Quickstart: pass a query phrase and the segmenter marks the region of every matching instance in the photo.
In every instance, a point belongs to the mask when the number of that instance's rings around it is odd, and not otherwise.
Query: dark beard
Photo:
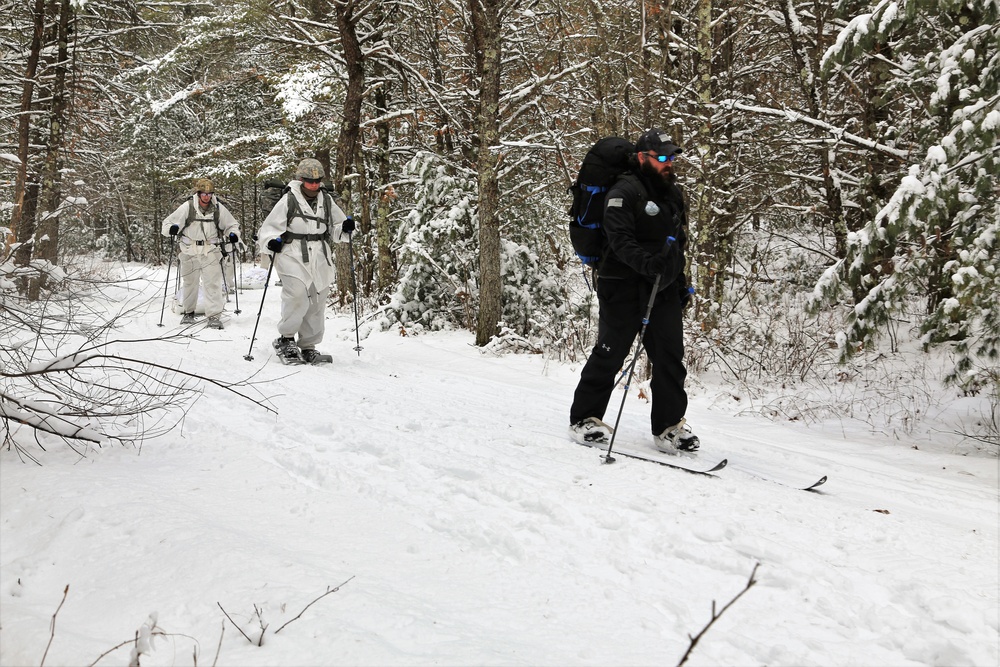
[[[661,187],[666,187],[676,182],[676,176],[672,169],[670,172],[661,174],[655,166],[651,162],[646,162],[640,165],[640,169],[643,175],[653,185]]]

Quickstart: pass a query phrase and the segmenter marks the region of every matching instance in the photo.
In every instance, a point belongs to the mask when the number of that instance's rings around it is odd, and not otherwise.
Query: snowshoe
[[[218,315],[208,316],[206,324],[207,328],[222,330],[224,327],[220,316]]]
[[[319,353],[317,350],[310,348],[306,349],[302,349],[300,355],[303,362],[310,364],[332,363],[333,360],[332,355]]]
[[[299,348],[293,338],[279,337],[272,344],[280,361],[285,364],[301,364],[302,360]]]
[[[188,313],[184,313],[180,322],[181,325],[189,325],[195,323],[195,315],[192,311]]]

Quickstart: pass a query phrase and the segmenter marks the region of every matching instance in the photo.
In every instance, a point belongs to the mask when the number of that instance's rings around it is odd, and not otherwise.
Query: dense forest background
[[[413,331],[458,326],[475,331],[478,345],[578,359],[587,353],[594,337],[594,302],[567,235],[568,188],[589,145],[606,134],[635,138],[645,127],[663,127],[685,151],[678,170],[690,207],[689,271],[698,294],[688,316],[689,362],[695,372],[717,371],[743,386],[862,380],[907,342],[946,354],[949,363],[926,371],[961,394],[994,396],[980,433],[997,434],[1000,334],[998,243],[1000,235],[1000,17],[994,0],[778,2],[747,0],[598,1],[594,0],[342,0],[195,2],[108,0],[0,0],[0,165],[0,224],[6,240],[0,268],[0,310],[21,307],[60,289],[75,257],[99,254],[110,260],[162,264],[170,254],[159,224],[189,193],[194,178],[210,177],[248,239],[262,222],[257,200],[264,179],[288,177],[300,157],[317,157],[327,166],[331,184],[360,226],[353,245],[358,294],[351,294],[349,258],[338,255],[338,308],[356,297],[367,322]],[[913,375],[889,383],[913,394]],[[893,396],[912,414],[916,399]]]

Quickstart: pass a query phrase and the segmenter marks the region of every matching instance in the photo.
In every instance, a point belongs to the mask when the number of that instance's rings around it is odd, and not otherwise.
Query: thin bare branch
[[[275,631],[275,634],[279,633],[286,626],[301,617],[309,607],[328,595],[339,591],[342,586],[351,581],[355,577],[352,575],[349,579],[332,589],[328,589],[325,593],[321,595],[305,606],[301,612],[295,617],[289,620]]]
[[[686,651],[677,665],[679,667],[685,664],[697,644],[702,637],[714,623],[733,604],[756,583],[755,575],[760,563],[758,562],[754,566],[746,586],[728,603],[716,614],[716,604],[714,599],[712,603],[712,612],[711,619],[708,623],[698,634],[693,637],[689,635],[690,643]]]
[[[54,639],[56,618],[67,598],[69,585],[67,584],[65,588],[63,597],[52,617],[50,624],[50,637],[44,652],[40,663],[40,667],[43,667],[46,657]]]
[[[221,603],[217,602],[219,607],[223,612],[226,617],[237,629],[247,640],[250,644],[254,643],[252,639],[237,625],[226,611],[221,605]],[[220,643],[221,645],[221,638]]]

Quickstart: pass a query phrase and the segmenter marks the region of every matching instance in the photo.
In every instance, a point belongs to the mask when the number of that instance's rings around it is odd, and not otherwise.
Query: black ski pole
[[[654,281],[646,312],[639,331],[637,348],[632,360],[628,373],[628,377],[625,384],[622,401],[613,429],[607,452],[602,458],[604,463],[609,464],[617,461],[611,454],[615,437],[624,407],[634,370],[638,359],[642,351],[644,334],[650,319],[651,314],[658,291],[661,275],[657,274]]]
[[[236,255],[237,249],[235,243],[232,253],[233,275],[233,292],[235,299],[235,314],[239,315],[241,312],[238,299],[238,283],[237,278]]]
[[[261,303],[256,320],[248,352],[244,357],[244,360],[251,361],[255,358],[252,355],[252,347],[255,340],[256,333],[261,315],[263,306],[275,259],[276,253],[272,253],[271,260],[266,276],[264,288],[261,299]]]
[[[353,251],[353,232],[348,232],[349,242],[349,254],[353,296],[353,302],[355,323],[356,341],[355,349],[360,357],[360,352],[363,348],[360,346],[359,333],[359,326],[357,304],[357,291]]]
[[[171,247],[170,258],[168,262],[168,269],[165,282],[164,289],[163,302],[161,308],[161,317],[158,326],[163,328],[163,320],[165,308],[166,297],[168,292],[170,271],[172,265],[175,247],[175,241],[173,236],[171,236]]]

